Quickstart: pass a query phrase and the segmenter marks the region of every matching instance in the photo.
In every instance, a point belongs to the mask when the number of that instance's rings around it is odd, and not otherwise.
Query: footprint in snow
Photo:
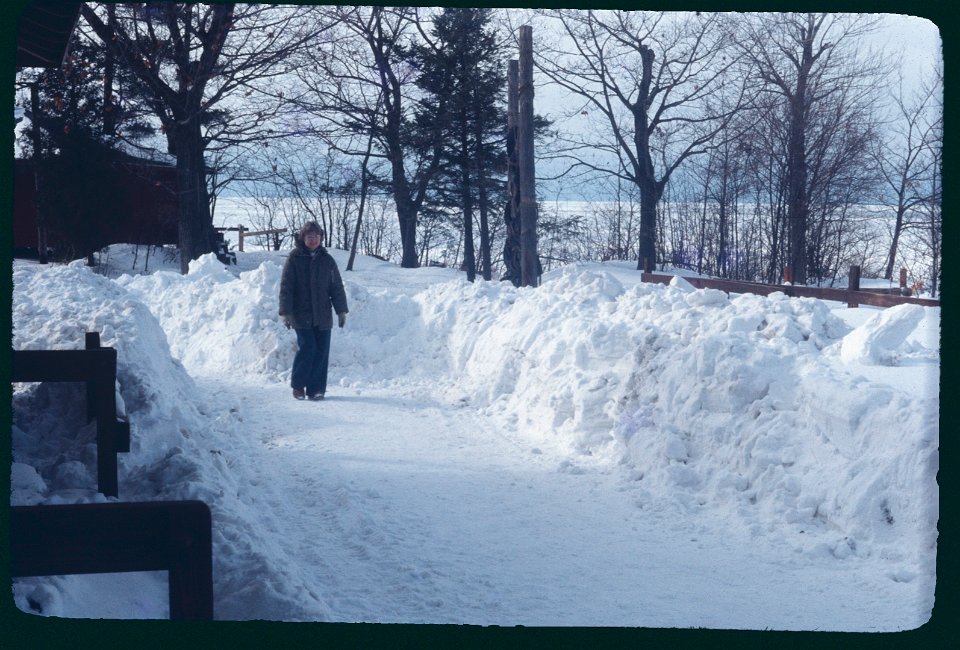
[[[585,473],[585,470],[569,460],[566,460],[561,462],[558,468],[559,472],[568,474],[577,475],[581,475]]]
[[[889,578],[898,583],[908,583],[913,581],[918,576],[915,572],[905,569],[901,569],[887,574]]]

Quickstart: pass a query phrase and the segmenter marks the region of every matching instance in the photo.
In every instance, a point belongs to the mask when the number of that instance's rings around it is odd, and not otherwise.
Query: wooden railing
[[[256,231],[251,231],[242,225],[235,227],[227,227],[215,228],[219,232],[229,232],[233,231],[238,233],[238,251],[244,252],[244,241],[246,237],[266,235],[275,235],[287,232],[287,229],[282,228],[276,229],[271,229]],[[274,250],[279,250],[279,239],[274,236]]]
[[[116,377],[117,353],[115,349],[100,346],[99,332],[91,332],[86,335],[85,350],[15,350],[12,354],[11,382],[39,382],[46,381],[87,382],[87,408],[88,420],[97,419],[97,468],[98,490],[106,496],[118,496],[117,454],[130,451],[130,430],[127,422],[117,420],[116,407]]]
[[[64,505],[15,506],[10,508],[11,577],[164,570],[168,572],[170,608],[170,617],[178,619],[213,619],[211,514],[207,505],[198,501],[169,502],[107,503]],[[98,332],[86,334],[85,350],[13,350],[11,382],[67,381],[87,382],[87,418],[97,420],[97,471],[99,491],[107,496],[118,496],[117,454],[130,450],[130,425],[116,418],[116,397],[117,353],[115,349],[101,347]]]
[[[916,298],[911,296],[892,293],[883,293],[860,289],[860,267],[851,267],[848,288],[844,289],[805,286],[789,284],[765,284],[749,282],[684,276],[683,279],[696,288],[708,288],[721,290],[730,293],[748,293],[762,295],[769,295],[776,292],[781,292],[788,296],[797,297],[807,297],[847,303],[848,307],[856,307],[862,304],[881,307],[890,307],[902,304],[916,304],[924,306],[940,307],[940,300]],[[643,282],[669,284],[674,276],[643,271],[641,277]]]
[[[108,503],[11,507],[9,520],[11,577],[147,571],[168,571],[170,619],[213,619],[212,547],[211,516],[208,506],[200,501],[175,502]]]

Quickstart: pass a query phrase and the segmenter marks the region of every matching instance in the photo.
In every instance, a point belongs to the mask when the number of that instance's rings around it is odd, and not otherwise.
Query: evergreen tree
[[[88,257],[107,243],[109,232],[115,228],[124,216],[118,200],[121,194],[113,164],[122,156],[116,149],[120,133],[147,133],[151,130],[148,124],[125,112],[125,104],[112,88],[113,78],[106,84],[104,71],[109,67],[103,50],[78,41],[72,47],[63,67],[42,70],[29,83],[37,85],[38,109],[34,115],[29,95],[20,99],[32,126],[21,134],[21,149],[31,154],[30,158],[38,163],[39,191],[36,200],[45,217],[45,223],[63,237],[57,243],[56,256],[65,259]],[[41,147],[37,156],[33,156],[34,129]]]
[[[464,266],[469,280],[474,281],[478,268],[485,280],[491,278],[491,241],[489,213],[492,196],[498,196],[503,192],[506,161],[503,141],[506,118],[504,103],[505,71],[503,49],[490,25],[492,10],[484,8],[445,8],[434,20],[430,42],[411,48],[411,61],[419,72],[417,85],[426,92],[416,119],[421,127],[441,125],[443,132],[441,163],[431,196],[437,208],[458,210],[462,219]],[[474,222],[479,219],[480,258],[478,262],[475,246]]]

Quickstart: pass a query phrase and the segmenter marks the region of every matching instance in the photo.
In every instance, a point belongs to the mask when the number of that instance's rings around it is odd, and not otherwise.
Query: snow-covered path
[[[639,507],[628,472],[607,460],[574,454],[561,447],[531,447],[515,432],[500,429],[470,406],[445,405],[417,395],[415,389],[333,387],[323,403],[296,402],[285,386],[219,380],[197,382],[221,402],[240,405],[241,435],[257,440],[260,457],[248,459],[259,469],[262,494],[279,526],[274,532],[289,566],[276,570],[298,576],[327,606],[330,621],[552,626],[623,626],[816,629],[893,630],[911,626],[914,616],[900,605],[916,587],[891,581],[874,563],[858,558],[797,558],[789,548],[766,547],[706,513],[679,514],[674,507]]]

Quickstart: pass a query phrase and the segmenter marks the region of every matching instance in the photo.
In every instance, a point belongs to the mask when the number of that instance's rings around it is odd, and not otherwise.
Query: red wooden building
[[[119,196],[115,197],[117,213],[109,221],[110,225],[107,230],[100,228],[100,244],[104,246],[117,243],[148,244],[176,244],[178,240],[178,213],[176,171],[174,166],[119,154],[112,167],[116,176],[111,184],[122,188]],[[31,160],[15,160],[13,238],[14,255],[34,257],[38,254],[38,231],[33,164]],[[47,248],[56,250],[68,243],[64,235],[48,225],[47,232]]]
[[[96,233],[95,241],[103,246],[115,243],[177,244],[178,217],[176,172],[172,165],[137,158],[117,152],[110,166],[112,176],[108,187],[121,189],[111,204],[115,213],[101,223],[91,224]],[[17,21],[16,68],[56,68],[63,64],[71,34],[77,23],[81,3],[43,0],[35,0],[24,7]],[[39,255],[42,261],[46,261],[46,255],[40,255],[40,241],[45,240],[45,250],[65,248],[70,244],[65,233],[59,233],[47,223],[39,229],[35,197],[37,183],[32,160],[14,160],[14,212],[12,222],[14,255]]]

